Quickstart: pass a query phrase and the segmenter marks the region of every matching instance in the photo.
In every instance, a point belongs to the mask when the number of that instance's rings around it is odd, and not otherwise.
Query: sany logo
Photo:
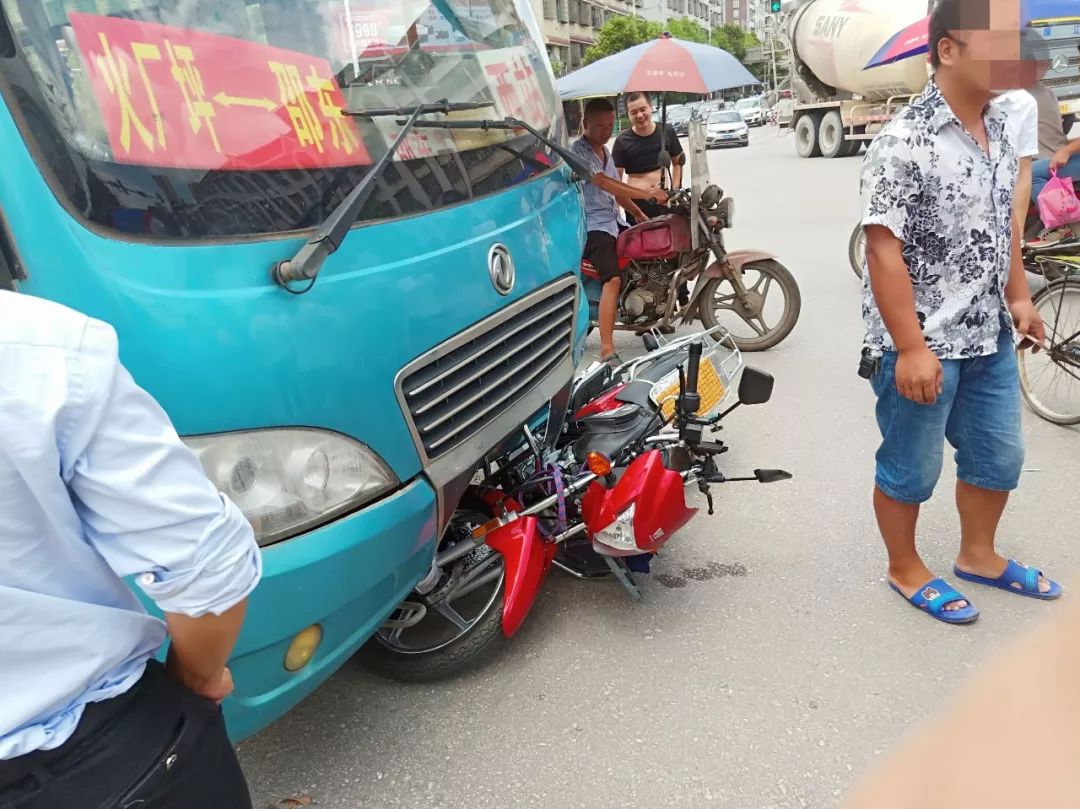
[[[851,20],[850,14],[873,13],[862,7],[864,0],[843,0],[834,11],[818,18],[813,31],[814,36],[830,40],[835,40],[839,39],[844,29]]]

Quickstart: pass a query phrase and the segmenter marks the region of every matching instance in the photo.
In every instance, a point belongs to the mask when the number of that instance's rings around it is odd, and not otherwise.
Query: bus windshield
[[[463,117],[518,117],[552,137],[560,133],[555,90],[528,0],[45,0],[0,0],[9,43],[17,58],[0,59],[3,94],[59,198],[80,218],[108,230],[161,238],[226,238],[292,231],[318,225],[388,149],[399,132],[399,115],[362,113],[443,100],[491,105]],[[418,128],[405,140],[358,220],[368,221],[420,213],[496,193],[526,179],[558,159],[530,134]]]

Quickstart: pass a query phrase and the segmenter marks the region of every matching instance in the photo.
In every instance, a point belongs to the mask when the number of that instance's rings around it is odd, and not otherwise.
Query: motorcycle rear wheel
[[[448,574],[449,583],[440,583],[435,590],[448,589],[416,625],[405,629],[381,627],[358,654],[359,663],[375,673],[397,681],[415,683],[433,682],[454,677],[475,667],[493,656],[506,641],[502,631],[504,564],[502,556],[492,549],[484,546],[453,563]],[[478,565],[485,565],[485,572],[498,569],[500,574],[496,582],[462,598],[472,600],[469,611],[458,611],[452,580],[476,569]],[[482,504],[469,502],[478,508],[460,509],[454,516],[439,550],[444,550],[471,533],[471,528],[486,522],[492,516]],[[424,598],[415,592],[390,618],[405,622],[417,612],[410,606]],[[462,528],[455,537],[455,526]]]
[[[801,293],[796,279],[786,267],[771,258],[747,263],[742,269],[745,284],[749,279],[748,300],[744,303],[739,301],[735,290],[728,279],[721,277],[708,280],[700,298],[700,319],[706,330],[724,326],[729,332],[740,351],[749,352],[763,351],[774,347],[784,340],[795,327],[801,312]],[[783,311],[774,325],[770,326],[765,319],[764,305],[774,283],[784,295]],[[741,336],[735,328],[739,321],[753,332],[753,336]],[[737,317],[727,317],[722,324],[717,316],[717,311],[729,312]],[[748,273],[756,273],[758,278],[745,279]]]

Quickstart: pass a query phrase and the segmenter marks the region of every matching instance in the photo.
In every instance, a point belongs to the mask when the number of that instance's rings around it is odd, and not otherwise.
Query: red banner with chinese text
[[[549,125],[553,116],[550,102],[546,102],[534,68],[524,48],[519,46],[494,50],[476,51],[476,57],[484,72],[485,79],[494,99],[500,117],[515,117],[527,122],[542,132]]]
[[[317,168],[371,163],[370,157],[351,118],[343,115],[344,97],[325,59],[240,39],[163,25],[74,12],[69,15],[117,163],[213,170],[255,170]]]

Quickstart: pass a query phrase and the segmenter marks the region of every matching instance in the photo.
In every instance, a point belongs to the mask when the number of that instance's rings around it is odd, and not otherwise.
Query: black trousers
[[[667,206],[652,202],[651,200],[639,199],[634,201],[645,215],[650,218],[654,218],[666,214],[671,213],[671,211]],[[639,224],[632,215],[628,214],[626,216],[628,222],[632,225]]]
[[[0,809],[242,809],[252,808],[244,777],[226,732],[221,708],[174,683],[155,660],[150,662],[142,679],[126,695],[87,707],[74,736],[55,750],[34,752],[12,760],[0,761]]]

